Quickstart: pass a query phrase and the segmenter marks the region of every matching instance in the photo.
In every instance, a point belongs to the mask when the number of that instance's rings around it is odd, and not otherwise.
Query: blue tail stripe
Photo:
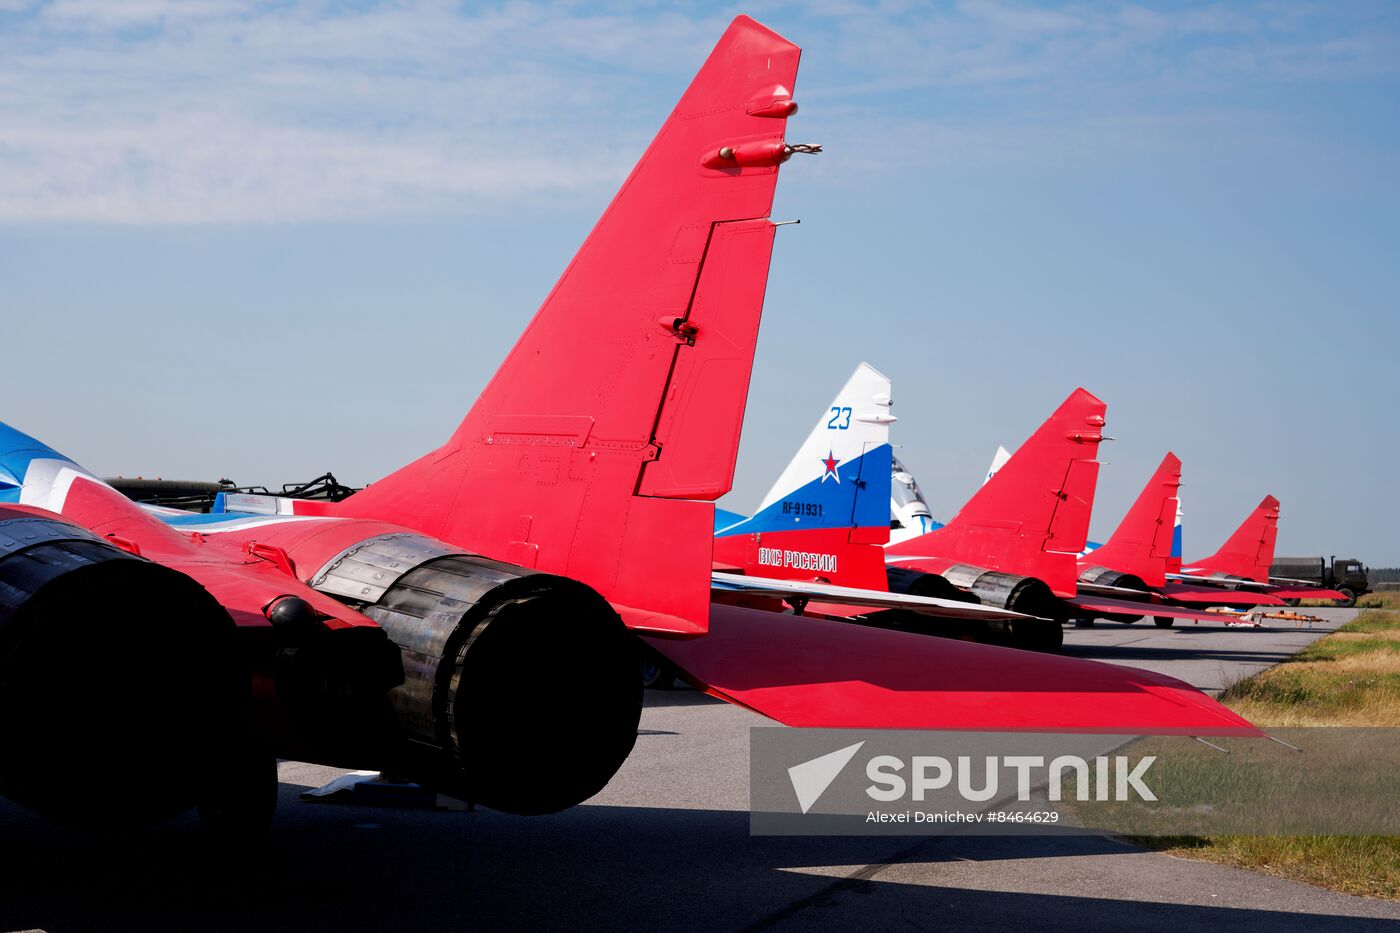
[[[716,508],[714,520],[714,529],[716,536],[729,527],[743,521],[747,520],[748,516],[735,512],[723,509]]]
[[[862,455],[838,465],[834,475],[823,474],[775,502],[750,518],[721,525],[717,515],[716,534],[724,537],[741,534],[821,528],[888,527],[891,477],[893,455],[891,445],[883,444]]]

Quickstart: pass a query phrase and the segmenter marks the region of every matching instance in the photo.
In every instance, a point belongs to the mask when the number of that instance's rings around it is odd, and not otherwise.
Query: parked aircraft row
[[[945,625],[1004,627],[1023,644],[1054,645],[1063,616],[1124,607],[1156,613],[1183,611],[1185,589],[1143,576],[1145,591],[1098,578],[1091,608],[1076,603],[1105,406],[1078,390],[942,530],[880,548],[890,529],[889,402],[872,371],[860,371],[846,402],[824,414],[820,474],[803,462],[756,514],[715,534],[714,500],[731,488],[774,233],[769,215],[780,169],[799,148],[786,140],[800,49],[747,17],[735,19],[494,377],[444,444],[341,502],[240,498],[238,511],[204,514],[137,505],[65,454],[14,428],[0,426],[0,793],[56,818],[93,826],[145,824],[197,806],[211,830],[238,836],[267,826],[276,791],[276,757],[386,771],[483,805],[522,815],[563,809],[596,794],[629,755],[642,701],[636,662],[639,642],[707,693],[793,726],[1258,736],[1255,726],[1183,682],[1153,672],[929,635]],[[326,372],[327,392],[362,389],[350,367]],[[1132,549],[1155,568],[1162,558],[1154,538]],[[92,768],[103,770],[103,793],[91,793]],[[715,559],[746,573],[715,574]],[[1033,478],[1059,468],[1055,484]]]
[[[1013,455],[1000,448],[981,488],[948,523],[935,520],[916,478],[893,454],[891,380],[867,364],[861,364],[816,422],[810,434],[751,517],[721,511],[716,528],[717,581],[744,595],[785,593],[788,601],[805,600],[804,610],[947,634],[966,633],[970,627],[952,620],[918,619],[894,605],[881,615],[857,606],[835,607],[801,586],[810,583],[940,597],[1015,610],[1030,618],[980,620],[977,625],[1001,630],[1015,647],[1053,650],[1062,640],[1061,622],[1101,618],[1132,623],[1149,614],[1161,628],[1180,620],[1221,621],[1204,608],[1283,605],[1285,598],[1345,599],[1334,590],[1268,583],[1278,519],[1278,501],[1268,496],[1216,553],[1183,566],[1180,557],[1180,459],[1168,452],[1107,543],[1087,542],[1107,406],[1083,388],[1075,391]],[[795,582],[791,587],[776,586],[771,578]]]

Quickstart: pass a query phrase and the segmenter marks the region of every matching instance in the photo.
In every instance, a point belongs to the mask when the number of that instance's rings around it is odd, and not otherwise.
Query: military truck
[[[1366,569],[1359,559],[1339,558],[1334,556],[1329,559],[1325,557],[1276,557],[1270,569],[1270,580],[1275,582],[1300,581],[1326,588],[1332,588],[1346,595],[1347,601],[1342,605],[1354,606],[1357,598],[1369,591]]]

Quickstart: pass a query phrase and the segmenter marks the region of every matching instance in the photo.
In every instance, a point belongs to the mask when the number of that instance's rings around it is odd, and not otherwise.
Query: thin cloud
[[[616,182],[643,138],[628,101],[650,104],[645,86],[651,69],[669,70],[674,59],[697,61],[721,25],[706,18],[662,15],[639,21],[519,4],[466,16],[444,2],[404,3],[336,13],[320,3],[269,3],[57,0],[0,29],[0,222],[81,221],[160,224],[313,220],[333,217],[458,213],[539,192],[580,190]],[[626,62],[626,69],[598,67],[609,62]]]
[[[701,58],[732,13],[703,6],[673,9],[518,3],[473,10],[439,0],[408,0],[347,8],[314,0],[56,0],[42,5],[0,0],[0,223],[41,221],[164,224],[317,220],[327,218],[466,213],[542,193],[589,191],[615,183],[680,88],[687,68]],[[803,101],[823,101],[820,127],[842,133],[898,110],[906,135],[931,141],[913,160],[979,159],[1014,156],[1025,126],[1051,151],[1091,153],[1136,143],[1121,127],[1145,124],[1209,128],[1229,103],[1198,104],[1222,85],[1363,79],[1397,73],[1400,50],[1385,11],[1348,14],[1306,4],[1201,5],[1165,11],[1138,4],[1040,6],[991,0],[932,5],[889,1],[880,3],[760,4],[757,14],[823,51],[817,81],[804,84]]]

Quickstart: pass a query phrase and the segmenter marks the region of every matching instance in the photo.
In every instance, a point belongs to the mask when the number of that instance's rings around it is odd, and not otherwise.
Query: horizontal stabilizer
[[[1158,604],[1145,601],[1138,601],[1097,596],[1083,595],[1065,600],[1072,605],[1097,615],[1149,615],[1197,621],[1219,622],[1220,616],[1209,612],[1182,607]]]
[[[1121,666],[995,646],[727,606],[715,606],[706,637],[688,639],[646,637],[646,641],[708,693],[794,727],[1021,731],[1140,735],[1261,736],[1249,722],[1183,682],[1163,675]]]
[[[1081,581],[1078,585],[1078,595],[1083,594],[1125,599],[1135,601],[1142,601],[1147,592],[1156,592],[1155,590],[1147,591],[1138,588],[1092,583],[1086,583]]]
[[[903,609],[938,617],[991,621],[1029,618],[1024,614],[1003,609],[955,600],[792,580],[755,577],[744,575],[717,572],[712,574],[712,597],[722,601],[725,594],[736,593],[746,596],[763,596],[784,599],[815,599],[825,604],[866,607],[877,609]]]
[[[1282,605],[1283,601],[1278,596],[1268,593],[1223,589],[1216,587],[1194,586],[1187,584],[1168,582],[1161,592],[1166,597],[1176,602],[1205,605]]]
[[[1310,599],[1348,601],[1350,597],[1336,590],[1313,587],[1293,586],[1280,586],[1269,589],[1269,594],[1284,599]]]

